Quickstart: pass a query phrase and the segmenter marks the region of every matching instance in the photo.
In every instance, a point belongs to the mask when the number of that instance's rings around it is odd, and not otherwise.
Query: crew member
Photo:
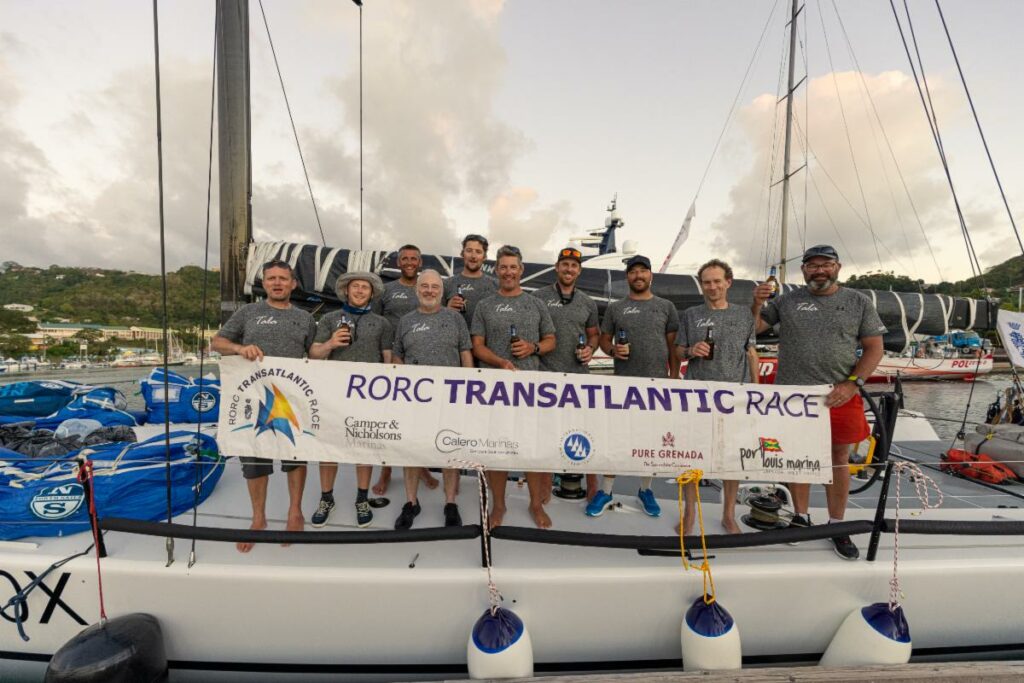
[[[759,362],[755,346],[755,320],[748,307],[727,302],[727,293],[733,282],[733,269],[722,260],[714,259],[702,265],[698,271],[698,277],[705,303],[687,309],[681,314],[677,350],[679,357],[688,360],[685,380],[693,380],[747,383],[757,383]],[[738,481],[724,480],[722,492],[722,525],[728,533],[739,533],[740,529],[735,520],[735,506],[738,490]],[[686,501],[683,526],[684,536],[692,532],[695,515],[695,485],[691,484],[684,489]]]
[[[401,317],[410,312],[416,310],[417,305],[416,282],[418,273],[422,265],[421,251],[416,245],[407,244],[398,249],[397,264],[401,274],[399,279],[385,283],[383,295],[375,301],[374,309],[388,320],[396,332]],[[372,488],[374,495],[383,496],[389,487],[392,471],[391,466],[383,466],[377,482]],[[435,489],[438,485],[437,480],[428,471],[422,470],[422,476],[429,489]]]
[[[801,270],[807,285],[770,301],[772,286],[766,282],[755,288],[752,310],[757,319],[757,333],[779,324],[779,354],[777,384],[832,384],[833,388],[824,400],[830,411],[833,484],[825,486],[830,523],[843,521],[848,499],[850,482],[848,463],[851,446],[870,436],[859,391],[880,361],[883,353],[882,336],[886,331],[872,302],[860,292],[838,285],[841,266],[838,253],[831,245],[818,245],[807,249],[803,255]],[[795,514],[791,526],[809,526],[809,484],[791,484]],[[857,560],[860,552],[849,536],[835,536],[832,540],[836,553],[845,560]],[[858,359],[858,346],[863,351]]]
[[[546,371],[582,374],[589,374],[589,365],[600,336],[598,309],[596,302],[587,294],[576,287],[576,283],[582,271],[582,255],[579,249],[570,246],[559,251],[555,264],[556,282],[532,293],[544,302],[555,326],[556,344],[554,351],[541,357],[541,367]],[[598,488],[596,475],[587,474],[587,496],[592,498]]]
[[[520,249],[505,245],[497,253],[498,292],[477,303],[470,328],[474,355],[477,360],[490,367],[511,370],[540,370],[540,356],[551,352],[555,346],[555,329],[547,308],[541,300],[524,292],[520,285],[523,268]],[[544,473],[525,473],[530,496],[529,511],[538,528],[550,528],[551,520],[543,508],[550,496],[550,477]],[[492,497],[490,524],[494,528],[501,524],[506,511],[506,495],[507,472],[491,470],[488,474]]]
[[[602,350],[614,358],[614,375],[621,376],[679,379],[679,364],[676,358],[675,341],[679,325],[678,312],[670,301],[654,295],[650,288],[653,278],[649,258],[636,254],[626,262],[626,277],[629,288],[627,297],[609,304],[603,317],[599,342]],[[585,514],[593,517],[600,516],[613,501],[612,492],[615,476],[604,475],[602,489],[596,493],[585,508]],[[641,482],[637,497],[645,513],[653,517],[660,517],[661,510],[651,488],[652,477],[644,477]]]
[[[392,356],[392,363],[401,364],[473,368],[472,346],[468,329],[463,316],[455,310],[442,307],[443,281],[435,270],[428,269],[420,273],[416,286],[419,307],[403,316],[396,331]],[[417,494],[419,480],[423,468],[404,467],[404,476],[407,501],[395,523],[395,529],[409,529],[421,509]],[[445,469],[443,473],[445,497],[444,515],[445,527],[461,526],[462,522],[456,500],[460,472],[456,469]]]
[[[261,361],[265,355],[290,358],[303,358],[313,342],[316,328],[313,316],[291,304],[290,295],[298,284],[290,264],[282,260],[272,260],[262,266],[262,283],[267,296],[265,301],[247,304],[238,309],[211,340],[211,349],[222,355],[239,355],[251,361]],[[253,514],[250,529],[261,530],[267,528],[266,501],[269,476],[273,471],[273,460],[242,456],[242,469],[251,501]],[[306,462],[281,462],[281,468],[287,475],[289,506],[286,525],[287,531],[302,531],[304,526],[301,502],[306,476]],[[246,553],[252,550],[254,543],[240,542],[235,545],[240,552]]]
[[[381,296],[384,289],[380,276],[369,272],[349,272],[338,277],[334,287],[343,308],[324,315],[317,326],[315,342],[308,353],[313,359],[374,363],[390,363],[394,332],[386,318],[372,311],[373,300]],[[321,462],[320,469],[321,498],[310,523],[317,528],[323,527],[335,506],[333,491],[338,469],[337,463]],[[373,515],[368,496],[372,470],[371,465],[357,465],[357,494],[355,504],[357,525],[364,528],[372,523]]]
[[[480,301],[496,292],[498,288],[497,281],[483,273],[483,265],[487,255],[489,244],[486,238],[477,234],[470,234],[463,239],[461,255],[463,262],[463,267],[461,272],[450,277],[445,281],[444,298],[444,306],[463,312],[468,326],[472,321],[476,306]]]

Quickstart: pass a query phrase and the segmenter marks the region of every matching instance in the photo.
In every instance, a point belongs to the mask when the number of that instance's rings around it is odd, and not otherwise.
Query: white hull
[[[161,623],[174,680],[220,676],[250,679],[257,672],[279,680],[285,670],[295,674],[331,673],[353,679],[450,677],[464,673],[467,634],[487,605],[486,575],[481,566],[480,539],[406,544],[280,547],[262,544],[245,556],[228,543],[199,542],[195,567],[188,569],[188,541],[176,541],[176,562],[165,568],[164,539],[110,532],[105,538],[110,555],[101,563],[108,615],[142,611],[155,615]],[[554,670],[677,668],[680,660],[679,625],[684,610],[701,592],[701,573],[681,569],[679,557],[640,556],[636,551],[581,548],[494,540],[495,580],[506,602],[529,625],[538,673]],[[713,551],[712,565],[719,599],[740,624],[746,662],[815,661],[851,609],[887,599],[893,536],[884,534],[878,563],[838,561],[826,541],[760,548]],[[905,536],[901,538],[900,571],[915,650],[1024,647],[1024,599],[1018,584],[1024,569],[1024,547],[1014,537]],[[68,573],[61,598],[67,610],[38,589],[29,597],[28,642],[22,642],[12,623],[0,630],[0,671],[45,666],[45,659],[82,628],[68,609],[92,624],[99,617],[95,557],[76,559],[50,575],[45,584],[54,591]],[[677,517],[673,500],[662,500],[665,516],[655,521],[640,514],[629,496],[618,496],[627,507],[594,520],[583,516],[581,504],[554,499],[550,506],[556,529],[670,535]],[[67,537],[0,545],[0,567],[21,586],[53,562],[89,546],[88,533]],[[238,468],[233,463],[198,517],[201,526],[245,527],[248,502]],[[354,523],[351,467],[343,467],[336,493],[339,504],[327,529],[341,530]],[[1024,519],[1024,510],[972,508],[926,512],[925,519]],[[439,491],[423,491],[417,528],[442,525]],[[529,526],[525,491],[510,484],[508,525]],[[459,504],[466,522],[476,521],[476,480],[463,477]],[[389,507],[377,511],[376,528],[389,529],[399,507],[402,483],[397,471]],[[284,477],[278,472],[270,481],[269,514],[280,517],[286,507]],[[316,474],[311,472],[303,506],[308,516],[317,498]],[[719,506],[711,504],[704,515],[709,533],[719,530]],[[854,504],[847,519],[870,519],[872,510]],[[192,523],[188,514],[175,521]],[[284,528],[279,518],[270,527]],[[867,538],[858,538],[863,553]]]
[[[885,379],[893,379],[898,375],[905,379],[971,379],[991,372],[993,368],[993,360],[991,356],[979,359],[967,357],[959,358],[917,358],[897,357],[885,355],[872,375],[872,380]]]

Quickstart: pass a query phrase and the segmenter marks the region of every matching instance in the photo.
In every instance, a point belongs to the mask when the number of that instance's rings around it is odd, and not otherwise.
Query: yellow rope
[[[703,476],[703,470],[695,469],[681,474],[676,480],[678,488],[679,522],[680,549],[683,568],[688,570],[694,567],[687,561],[684,537],[684,487],[693,483],[696,494],[696,504],[703,557],[702,564],[696,567],[703,573],[703,591],[705,604],[711,604],[715,602],[716,598],[715,588],[708,559],[702,508],[699,491],[699,483]]]

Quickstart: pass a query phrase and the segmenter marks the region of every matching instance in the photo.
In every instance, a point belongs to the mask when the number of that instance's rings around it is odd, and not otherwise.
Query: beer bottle
[[[768,299],[774,299],[778,294],[780,287],[776,275],[777,271],[774,265],[770,268],[768,279],[765,281],[772,285],[772,291]]]
[[[706,329],[706,333],[705,342],[709,348],[708,354],[705,358],[705,360],[710,361],[714,360],[714,356],[715,342],[713,336],[713,326],[709,325]]]
[[[626,355],[629,356],[629,343],[626,331],[624,329],[620,328],[617,333],[616,341],[617,345],[624,346],[626,347]]]
[[[338,328],[348,330],[350,336],[349,343],[350,344],[354,342],[355,332],[355,328],[352,319],[347,314],[343,313]]]
[[[518,334],[517,329],[515,324],[510,324],[510,344],[513,344],[520,340],[520,338]]]
[[[576,348],[576,358],[579,363],[583,364],[582,356],[582,352],[587,346],[587,340],[585,334],[581,333],[578,336],[578,340]]]
[[[460,283],[457,287],[456,294],[463,302],[463,306],[460,312],[464,315],[468,314],[467,313],[467,308],[465,304],[465,295],[464,293],[465,289],[465,285]]]

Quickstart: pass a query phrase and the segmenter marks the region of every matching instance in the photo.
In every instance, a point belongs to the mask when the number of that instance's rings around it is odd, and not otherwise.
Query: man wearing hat
[[[384,286],[379,276],[369,272],[349,272],[338,277],[335,288],[343,308],[324,315],[317,326],[316,337],[308,354],[312,359],[378,363],[390,363],[394,334],[393,327],[384,317],[372,311],[372,302],[383,294]],[[317,528],[324,526],[330,513],[335,507],[333,488],[337,473],[337,463],[320,463],[321,499],[310,523]],[[358,491],[355,504],[357,523],[360,527],[369,526],[373,517],[368,498],[372,467],[360,465],[356,467]]]
[[[223,355],[239,355],[251,361],[261,361],[265,355],[292,358],[303,358],[313,341],[316,330],[315,322],[310,314],[291,304],[290,295],[297,285],[293,269],[287,261],[273,260],[262,266],[262,284],[267,296],[266,300],[248,304],[238,309],[211,340],[211,349]],[[266,503],[269,476],[273,471],[273,460],[261,458],[241,457],[242,469],[252,504],[253,514],[250,529],[261,530],[267,528]],[[302,531],[304,524],[301,503],[306,477],[306,462],[282,461],[281,470],[286,473],[289,493],[289,508],[286,527],[287,531]],[[240,542],[235,545],[240,552],[246,553],[252,550],[254,543]]]
[[[850,479],[848,460],[851,447],[870,435],[859,391],[879,363],[883,353],[882,336],[886,331],[872,302],[861,293],[837,284],[841,267],[838,252],[830,245],[816,245],[803,253],[801,270],[807,286],[769,301],[774,285],[765,282],[754,289],[753,309],[759,334],[775,325],[779,326],[779,360],[776,384],[831,384],[833,388],[824,400],[830,410],[833,484],[825,486],[830,523],[843,521],[849,493]],[[795,514],[791,526],[809,526],[809,484],[791,484]],[[836,553],[845,560],[856,560],[860,553],[848,535],[832,538]],[[858,359],[858,347],[864,349]]]
[[[651,290],[652,276],[650,259],[641,255],[635,255],[626,261],[626,277],[629,288],[627,297],[609,304],[602,321],[600,343],[602,350],[614,358],[614,374],[620,376],[679,379],[679,369],[675,342],[679,324],[678,312],[670,301],[654,295]],[[605,474],[602,490],[597,492],[585,508],[585,514],[593,517],[600,516],[613,501],[612,494],[614,476]],[[653,517],[660,517],[661,510],[650,487],[652,479],[646,476],[641,482],[637,497],[645,513]]]

